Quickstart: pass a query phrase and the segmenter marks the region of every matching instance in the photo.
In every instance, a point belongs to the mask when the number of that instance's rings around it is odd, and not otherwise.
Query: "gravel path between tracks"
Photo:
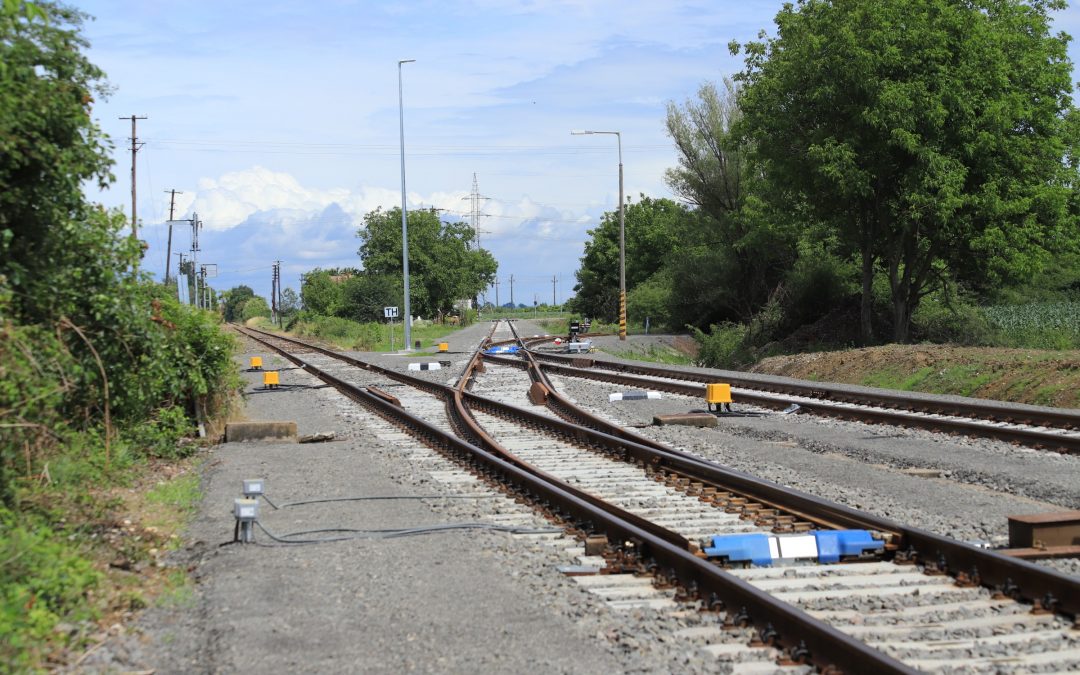
[[[252,419],[296,419],[301,434],[334,430],[342,440],[321,444],[226,444],[214,448],[204,468],[205,501],[181,549],[170,562],[192,570],[196,591],[187,602],[149,609],[134,629],[109,641],[82,662],[84,671],[227,672],[725,672],[726,666],[696,650],[695,642],[670,638],[676,630],[693,631],[714,618],[706,614],[615,610],[569,581],[555,567],[572,561],[543,541],[490,532],[461,532],[395,540],[361,541],[298,547],[218,546],[232,537],[231,503],[243,478],[264,477],[274,501],[362,494],[423,494],[460,492],[401,462],[409,455],[373,435],[352,403],[330,389],[293,389],[249,395],[247,414]],[[640,432],[739,469],[922,528],[968,540],[1000,541],[1006,533],[1006,514],[1037,512],[1080,504],[1080,475],[1074,458],[1023,452],[1021,465],[1050,476],[1051,486],[1039,489],[1040,481],[1019,482],[1027,497],[1009,494],[1017,485],[1004,467],[1017,449],[981,441],[928,442],[919,436],[899,438],[891,429],[830,420],[774,418],[724,420],[716,430],[648,427]],[[513,511],[506,499],[474,499],[343,503],[272,512],[263,504],[263,518],[274,531],[296,531],[331,525],[368,528],[500,519]],[[609,404],[607,394],[614,386],[559,377],[555,384],[588,407],[629,424],[648,423],[654,414],[702,407],[686,397]],[[451,360],[451,368],[419,373],[439,383],[451,384],[490,325],[481,323],[449,338],[451,353],[420,360]],[[358,352],[358,357],[404,371],[412,357]],[[985,446],[978,471],[963,472],[973,447]],[[905,467],[941,469],[941,479],[904,474]],[[284,383],[315,384],[305,373],[285,371]],[[1080,576],[1080,564],[1073,560],[1050,563],[1063,571]],[[545,332],[523,320],[517,328],[524,337]]]

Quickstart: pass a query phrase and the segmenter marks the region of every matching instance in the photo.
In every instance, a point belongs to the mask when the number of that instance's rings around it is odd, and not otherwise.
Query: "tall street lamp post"
[[[617,138],[619,162],[619,275],[620,279],[619,308],[619,339],[625,341],[626,337],[626,291],[625,268],[625,240],[623,174],[623,165],[621,151],[621,133],[617,131],[602,131],[584,130],[582,131],[572,131],[571,135],[593,135],[598,134],[613,135]]]
[[[402,203],[401,210],[403,250],[404,304],[404,336],[405,350],[408,351],[411,347],[411,316],[408,243],[406,199],[405,164],[404,141],[403,106],[402,83],[402,65],[406,63],[413,63],[415,59],[398,60],[399,74],[399,113],[401,160],[401,195]]]

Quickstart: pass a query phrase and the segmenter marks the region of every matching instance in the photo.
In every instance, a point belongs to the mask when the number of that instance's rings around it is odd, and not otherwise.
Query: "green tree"
[[[284,289],[281,294],[281,306],[280,311],[283,317],[287,319],[297,314],[300,310],[300,298],[295,290],[290,287]]]
[[[639,203],[628,203],[624,212],[626,247],[626,281],[628,293],[663,267],[672,251],[677,245],[678,235],[686,221],[693,218],[685,207],[670,199],[654,199],[641,194]],[[619,269],[619,211],[604,213],[599,225],[588,232],[590,239],[586,244],[580,267],[576,274],[578,282],[574,288],[575,296],[571,302],[573,311],[608,321],[616,320],[618,312]]]
[[[340,284],[331,279],[333,271],[316,268],[310,272],[303,274],[301,278],[301,289],[300,296],[304,309],[315,314],[325,316],[335,316],[342,305],[343,299],[342,289]]]
[[[227,322],[232,322],[239,321],[242,317],[242,307],[249,299],[255,296],[253,289],[245,285],[240,285],[222,293],[223,318]]]
[[[906,341],[918,301],[950,277],[981,283],[1023,280],[1046,265],[1054,250],[1076,246],[1076,118],[1071,99],[1071,64],[1066,54],[1067,35],[1050,33],[1049,12],[1066,6],[1058,0],[977,0],[961,3],[944,0],[803,0],[786,6],[776,15],[777,37],[746,44],[740,127],[753,146],[774,195],[796,195],[861,264],[861,333],[864,341],[872,340],[873,279],[882,272],[889,282],[894,340]]]
[[[701,86],[696,100],[688,100],[681,106],[669,102],[667,110],[667,130],[676,147],[679,164],[665,173],[665,181],[678,196],[695,207],[700,217],[686,220],[677,237],[680,245],[679,264],[671,268],[672,300],[672,321],[679,325],[687,323],[701,327],[722,321],[738,320],[746,323],[769,301],[795,259],[797,237],[792,216],[772,207],[762,198],[768,186],[761,180],[761,170],[750,159],[752,145],[732,131],[741,117],[739,88],[730,80],[725,80],[722,90],[710,82]]]
[[[339,316],[361,322],[383,321],[384,315],[384,308],[388,306],[402,306],[402,291],[400,279],[391,276],[366,273],[361,273],[345,281],[343,285],[343,301]]]
[[[497,263],[488,251],[474,249],[475,231],[463,222],[446,223],[441,221],[434,209],[408,211],[408,226],[411,309],[415,315],[432,315],[451,310],[456,302],[474,297],[494,281]],[[357,231],[361,242],[359,253],[365,271],[370,274],[401,278],[403,272],[402,257],[401,209],[394,208],[387,211],[378,209],[365,215],[363,227]]]
[[[17,0],[6,0],[0,8],[0,272],[15,291],[13,302],[16,313],[30,320],[51,319],[70,312],[70,307],[87,288],[86,282],[61,283],[58,276],[71,269],[85,269],[87,252],[71,244],[75,229],[92,214],[81,189],[88,181],[104,188],[111,180],[108,142],[90,116],[93,99],[107,94],[104,74],[81,53],[88,45],[79,32],[84,15],[74,9],[46,2],[35,5]]]
[[[241,312],[241,318],[245,321],[258,317],[271,317],[271,310],[267,301],[260,296],[255,296],[250,298],[242,305]]]

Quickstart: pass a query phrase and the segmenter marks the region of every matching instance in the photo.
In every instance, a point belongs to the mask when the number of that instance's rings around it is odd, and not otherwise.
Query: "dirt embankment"
[[[1055,407],[1080,407],[1080,351],[1048,351],[957,347],[941,345],[888,345],[877,347],[771,357],[763,360],[749,370],[756,373],[773,374],[805,379],[938,393],[944,393]]]

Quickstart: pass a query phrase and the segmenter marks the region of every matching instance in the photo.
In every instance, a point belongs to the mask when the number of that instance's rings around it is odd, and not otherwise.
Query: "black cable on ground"
[[[275,509],[311,504],[337,502],[350,501],[403,500],[448,499],[491,499],[504,497],[501,495],[398,495],[394,496],[364,496],[333,498],[323,498],[284,503],[280,507],[274,506]]]
[[[319,544],[353,540],[384,539],[431,534],[453,530],[484,530],[506,532],[514,534],[555,534],[562,533],[563,529],[553,528],[528,528],[500,525],[489,523],[450,523],[410,528],[365,530],[344,528],[328,528],[295,532],[282,535],[276,535],[269,531],[259,520],[254,521],[262,531],[274,541],[283,544]],[[315,539],[293,539],[292,537],[332,532],[347,532],[348,536],[330,537]]]

